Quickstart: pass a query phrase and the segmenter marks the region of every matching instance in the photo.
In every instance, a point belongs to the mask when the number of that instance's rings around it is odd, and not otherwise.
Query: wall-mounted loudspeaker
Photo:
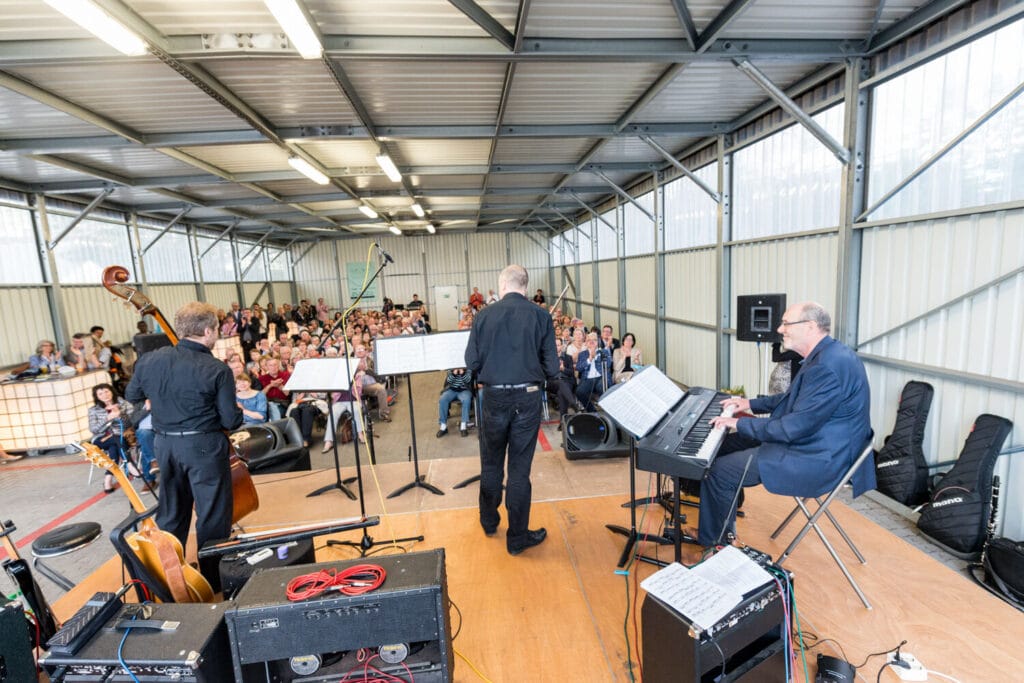
[[[603,413],[580,413],[562,415],[563,448],[567,459],[622,457],[628,456],[629,452],[628,442],[624,442],[615,424]]]
[[[758,295],[742,295],[737,297],[737,313],[736,336],[737,341],[770,342],[781,341],[781,336],[776,331],[781,322],[786,306],[786,294],[760,294]]]

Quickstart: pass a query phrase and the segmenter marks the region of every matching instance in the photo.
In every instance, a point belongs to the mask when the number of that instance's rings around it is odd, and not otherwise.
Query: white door
[[[435,319],[431,321],[433,331],[453,331],[457,329],[459,318],[459,305],[458,296],[459,288],[455,286],[433,286],[433,300],[435,312]]]

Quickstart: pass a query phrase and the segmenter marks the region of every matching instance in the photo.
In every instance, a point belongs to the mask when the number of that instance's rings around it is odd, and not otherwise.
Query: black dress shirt
[[[558,378],[559,366],[552,320],[547,311],[529,301],[521,294],[510,292],[496,303],[486,307],[477,314],[472,327],[465,355],[467,368],[485,385],[512,385],[524,383],[540,383]]]
[[[183,339],[176,346],[162,348],[146,354],[136,364],[133,377],[124,395],[132,403],[150,398],[154,430],[159,433],[176,432],[211,432],[234,429],[242,424],[243,414],[236,404],[235,385],[231,369],[224,363],[214,357],[209,349],[194,341]]]

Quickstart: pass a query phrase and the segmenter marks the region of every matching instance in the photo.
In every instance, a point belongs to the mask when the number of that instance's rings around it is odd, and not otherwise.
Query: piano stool
[[[31,545],[31,551],[34,558],[33,567],[46,577],[66,591],[70,590],[76,585],[66,577],[55,570],[42,560],[74,552],[94,542],[101,534],[101,525],[94,522],[81,522],[58,527],[38,537]]]

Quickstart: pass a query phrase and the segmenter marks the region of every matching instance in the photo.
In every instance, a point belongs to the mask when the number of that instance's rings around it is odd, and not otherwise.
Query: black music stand
[[[421,475],[419,471],[418,458],[414,412],[414,406],[413,393],[411,383],[411,374],[406,373],[406,377],[409,396],[409,409],[411,440],[410,451],[414,467],[414,480],[411,482],[402,486],[391,493],[387,497],[388,499],[396,497],[413,488],[419,487],[427,490],[436,495],[445,495],[444,492],[432,484],[425,482],[425,475]]]
[[[333,391],[350,391],[352,369],[350,360],[348,364],[345,359],[315,358],[317,359],[303,359],[297,362],[294,370],[285,386],[289,392],[296,391],[322,393],[326,392],[328,403],[328,419],[334,431],[333,451],[336,481],[313,491],[305,497],[315,497],[332,490],[338,490],[353,500],[357,499],[356,495],[347,487],[341,476],[338,448],[339,437],[334,423],[333,404]],[[355,449],[355,459],[357,478],[359,474],[359,464],[358,445]],[[364,518],[366,510],[362,510]],[[354,444],[359,439],[353,439]]]
[[[670,539],[657,534],[642,533],[637,530],[636,511],[637,505],[643,502],[636,499],[635,463],[636,459],[635,438],[630,433],[629,461],[630,477],[630,494],[631,504],[627,504],[630,509],[630,525],[628,529],[619,525],[607,524],[606,527],[613,532],[626,536],[627,541],[619,560],[617,566],[622,568],[626,564],[636,543],[644,541],[653,542],[663,545],[668,545],[674,542]],[[642,561],[661,566],[665,566],[669,563],[638,553],[637,558]],[[680,554],[677,541],[677,556]]]

